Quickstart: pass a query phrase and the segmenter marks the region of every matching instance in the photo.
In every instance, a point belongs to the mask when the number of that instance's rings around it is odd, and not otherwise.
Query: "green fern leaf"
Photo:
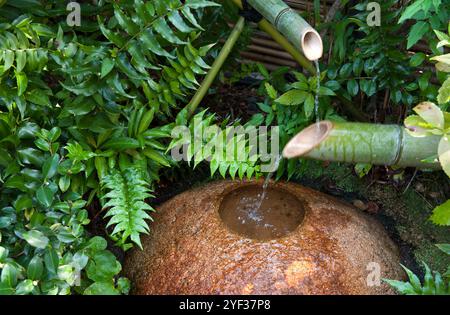
[[[146,220],[152,220],[148,212],[155,210],[145,202],[145,199],[153,197],[150,193],[148,183],[144,180],[143,171],[135,167],[131,167],[122,172],[117,170],[114,170],[102,179],[102,186],[108,192],[101,198],[107,201],[102,209],[108,209],[105,218],[110,218],[107,227],[114,226],[111,237],[117,240],[117,244],[126,250],[130,246],[127,244],[128,238],[142,249],[142,245],[140,239],[140,233],[148,234],[150,230]]]

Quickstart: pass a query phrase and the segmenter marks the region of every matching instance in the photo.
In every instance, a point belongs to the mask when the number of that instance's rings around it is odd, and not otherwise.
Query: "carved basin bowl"
[[[335,198],[296,184],[279,182],[270,184],[261,203],[262,182],[220,181],[187,191],[161,205],[154,216],[151,233],[142,239],[143,251],[137,249],[130,252],[126,258],[124,268],[125,274],[134,282],[133,294],[392,294],[391,289],[380,278],[400,279],[404,277],[397,248],[381,225],[373,218],[363,213],[352,206]]]

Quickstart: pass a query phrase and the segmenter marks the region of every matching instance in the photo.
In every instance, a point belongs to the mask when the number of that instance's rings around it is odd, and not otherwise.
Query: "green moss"
[[[308,160],[304,162],[306,165],[301,172],[295,175],[297,180],[311,182],[325,182],[327,178],[332,181],[336,189],[348,193],[354,193],[361,194],[366,184],[364,180],[354,175],[353,166],[348,164],[336,163],[330,163],[324,167],[324,162],[312,161]],[[320,188],[316,184],[316,188]]]
[[[417,261],[423,261],[427,263],[433,270],[436,270],[442,273],[445,273],[447,269],[450,264],[450,260],[449,256],[444,253],[440,250],[433,244],[427,242],[423,242],[420,247],[419,247],[414,251],[415,257]]]
[[[446,227],[435,226],[429,219],[434,205],[430,203],[420,194],[413,189],[409,189],[404,193],[396,191],[392,186],[376,184],[371,187],[368,192],[368,199],[377,202],[385,213],[395,221],[396,228],[401,239],[412,246],[414,255],[418,263],[424,261],[433,269],[444,273],[450,263],[450,257],[441,252],[435,245],[438,243],[450,243],[450,229]]]
[[[346,193],[341,195],[355,199],[373,201],[380,207],[380,211],[394,221],[394,227],[400,239],[411,247],[413,255],[419,266],[422,267],[421,261],[425,262],[433,269],[444,273],[450,264],[450,257],[439,250],[435,245],[439,243],[450,243],[450,228],[434,225],[429,219],[433,208],[442,201],[429,196],[429,192],[436,192],[443,191],[442,187],[448,186],[448,179],[438,173],[419,173],[405,193],[406,181],[400,189],[391,184],[372,183],[370,177],[360,178],[354,173],[352,165],[335,163],[326,164],[315,161],[305,161],[305,167],[294,176],[302,183],[317,189],[327,192]],[[422,193],[415,190],[415,184],[422,185]]]

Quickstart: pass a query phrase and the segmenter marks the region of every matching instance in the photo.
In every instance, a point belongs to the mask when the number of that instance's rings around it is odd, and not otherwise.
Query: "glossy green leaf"
[[[84,291],[84,295],[120,295],[119,291],[115,288],[113,284],[109,282],[96,282],[92,284]]]
[[[28,85],[28,79],[26,74],[22,72],[16,72],[15,74],[17,85],[18,92],[17,93],[18,96],[22,95],[26,90]]]
[[[425,35],[425,33],[429,31],[430,27],[428,23],[424,21],[419,21],[412,27],[409,33],[408,38],[407,45],[407,49],[411,48],[414,45]]]
[[[353,79],[347,82],[347,89],[348,93],[352,96],[356,96],[358,94],[359,90],[359,85],[357,81]]]
[[[29,294],[33,291],[35,287],[32,280],[28,279],[22,281],[17,285],[15,294],[18,295],[25,295]]]
[[[165,39],[169,42],[173,44],[183,44],[187,43],[183,41],[178,38],[172,30],[164,19],[159,19],[153,24],[154,30],[158,33]]]
[[[36,192],[36,197],[37,199],[44,207],[49,208],[51,205],[53,201],[54,196],[54,192],[47,186],[41,186]]]
[[[40,280],[43,274],[44,268],[44,266],[42,258],[38,256],[34,256],[28,265],[27,272],[27,277],[32,280]]]
[[[447,200],[446,202],[441,205],[436,207],[433,211],[433,213],[431,217],[430,218],[433,223],[437,225],[446,226],[450,226],[450,200]]]
[[[98,251],[93,255],[92,259],[88,264],[86,271],[87,271],[87,275],[91,280],[99,282],[104,281],[109,281],[113,277],[118,274],[121,270],[121,265],[117,261],[112,253],[107,251]]]
[[[10,263],[6,263],[2,268],[1,272],[0,279],[1,284],[7,285],[9,288],[13,287],[17,284],[18,276],[18,271],[15,266]]]
[[[0,263],[3,263],[8,256],[9,254],[9,250],[6,248],[2,246],[0,246]]]
[[[114,67],[115,62],[110,58],[107,58],[103,60],[101,70],[101,76],[99,77],[103,78],[111,72]]]
[[[137,25],[127,16],[124,13],[118,5],[114,5],[114,13],[115,17],[118,22],[127,33],[132,36],[139,32],[140,29],[138,25]]]
[[[49,97],[43,90],[37,89],[35,89],[25,94],[27,95],[25,95],[26,100],[35,104],[43,106],[52,107]]]
[[[306,99],[304,103],[304,110],[306,117],[311,117],[314,111],[315,105],[315,99],[313,95],[309,93],[306,98]]]
[[[44,259],[45,267],[48,272],[56,274],[59,264],[59,259],[58,254],[55,249],[51,248],[47,248],[44,255]]]
[[[44,249],[47,245],[49,241],[48,237],[47,237],[41,232],[37,230],[31,230],[24,233],[23,234],[23,238],[32,246],[38,248]]]
[[[308,92],[297,90],[291,90],[285,93],[274,101],[283,105],[298,105],[304,103],[306,99],[309,94]]]
[[[127,137],[121,137],[117,138],[114,138],[108,141],[102,146],[105,149],[121,150],[120,151],[131,149],[135,149],[139,147],[139,143],[136,139]]]
[[[53,177],[56,174],[59,162],[59,158],[60,158],[58,154],[54,154],[54,155],[46,160],[43,165],[42,174],[44,178],[49,179]]]
[[[18,72],[22,72],[26,64],[26,52],[22,50],[18,50],[15,52],[16,56],[16,71]]]
[[[413,67],[417,67],[421,65],[425,60],[426,59],[426,55],[424,53],[420,52],[418,52],[413,55],[410,60],[410,65]]]
[[[442,251],[448,255],[450,255],[450,244],[436,244],[437,247]]]
[[[169,58],[175,58],[175,56],[173,56],[165,50],[164,50],[156,39],[156,37],[150,29],[144,31],[139,38],[142,43],[146,49],[148,49],[154,53],[158,55],[163,56]]]
[[[168,16],[169,21],[180,31],[185,33],[189,33],[196,30],[187,24],[186,24],[178,11],[172,11]]]

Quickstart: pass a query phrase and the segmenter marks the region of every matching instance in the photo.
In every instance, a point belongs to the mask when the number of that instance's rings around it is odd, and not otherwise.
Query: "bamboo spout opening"
[[[301,156],[308,153],[313,149],[320,145],[328,136],[330,132],[333,128],[332,122],[328,121],[321,121],[306,128],[289,141],[289,142],[285,147],[283,151],[283,156],[286,158],[293,158]]]
[[[303,52],[306,58],[312,61],[317,60],[321,58],[323,54],[323,43],[321,38],[319,34],[313,29],[306,31],[303,35],[301,40],[301,44]]]

